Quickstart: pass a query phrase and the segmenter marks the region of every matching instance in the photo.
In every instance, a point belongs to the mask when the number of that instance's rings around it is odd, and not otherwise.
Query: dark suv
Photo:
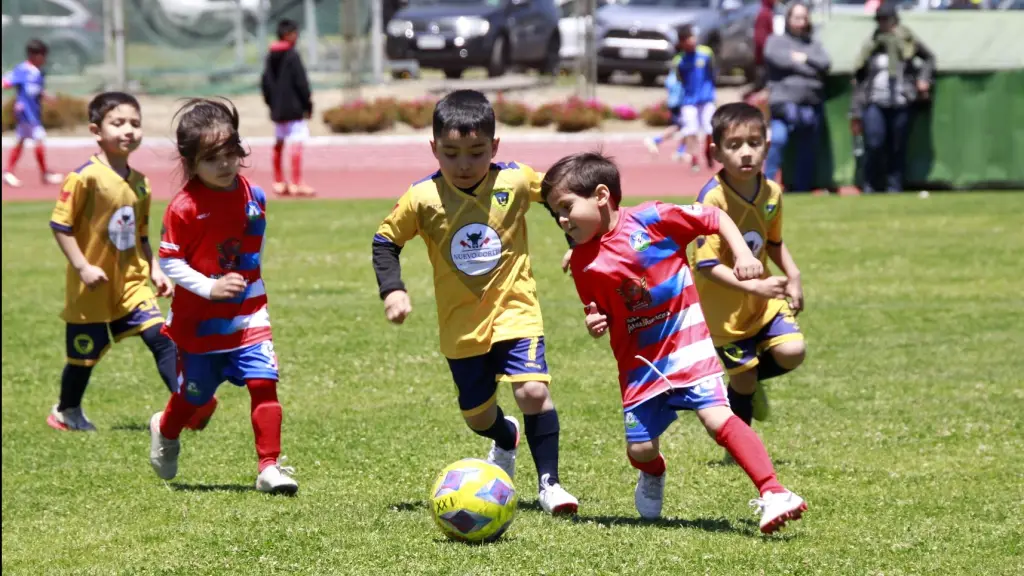
[[[387,57],[392,60],[416,60],[421,68],[443,69],[447,78],[459,78],[468,67],[483,66],[491,77],[502,76],[511,64],[536,68],[544,73],[555,73],[559,62],[560,38],[558,25],[559,13],[554,0],[411,0],[408,6],[399,10],[387,24]]]

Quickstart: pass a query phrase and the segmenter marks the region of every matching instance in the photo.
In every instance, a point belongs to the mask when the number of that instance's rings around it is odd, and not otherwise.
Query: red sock
[[[303,147],[301,143],[296,142],[292,144],[291,151],[291,168],[293,176],[293,182],[300,185],[303,183],[302,176],[302,163]]]
[[[23,140],[19,140],[13,149],[12,149],[8,158],[8,164],[6,170],[8,172],[13,172],[15,167],[19,160],[23,150],[24,142]]]
[[[660,476],[664,474],[666,470],[666,462],[662,454],[659,453],[658,457],[656,459],[646,462],[641,462],[636,460],[630,456],[628,456],[631,465],[635,468],[652,476]]]
[[[47,167],[45,151],[45,148],[42,142],[37,141],[35,148],[35,154],[38,165],[40,170],[43,174],[47,174],[49,172]]]
[[[192,404],[188,401],[183,393],[179,392],[171,395],[162,416],[160,423],[160,431],[163,436],[168,439],[178,439],[182,430],[200,407]]]
[[[769,456],[761,440],[751,428],[739,418],[733,415],[726,422],[719,430],[715,438],[717,443],[725,448],[733,458],[746,472],[757,488],[759,496],[769,492],[778,493],[786,490],[778,481],[774,468]]]
[[[272,160],[273,158],[273,175],[275,183],[283,182],[284,178],[282,166],[282,156],[284,145],[284,141],[277,141],[274,146]]]
[[[258,471],[262,472],[265,468],[276,463],[281,451],[281,438],[282,408],[276,396],[276,381],[263,379],[247,380],[247,385],[251,398],[251,416],[253,429],[255,437],[256,450],[259,460]]]

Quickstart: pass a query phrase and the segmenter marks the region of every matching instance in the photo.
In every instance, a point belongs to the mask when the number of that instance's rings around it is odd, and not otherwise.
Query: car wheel
[[[86,64],[87,58],[80,48],[76,46],[64,44],[59,44],[51,47],[47,61],[49,72],[55,75],[72,75],[81,74],[84,70]]]
[[[451,79],[457,79],[461,78],[464,70],[460,68],[450,68],[444,70],[444,74],[446,78]]]
[[[653,73],[641,73],[641,81],[643,85],[648,86],[655,86],[658,75]]]
[[[506,38],[502,35],[499,35],[495,40],[492,48],[487,69],[487,73],[489,77],[499,77],[505,74],[508,63],[508,54]]]
[[[597,77],[598,83],[604,84],[608,84],[611,82],[612,72],[606,71],[599,71]]]
[[[552,76],[558,73],[560,65],[560,36],[556,33],[549,39],[545,59],[538,65],[539,74]]]

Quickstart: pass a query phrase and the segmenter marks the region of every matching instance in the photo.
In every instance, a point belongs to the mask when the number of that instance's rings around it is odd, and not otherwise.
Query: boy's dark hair
[[[454,91],[448,94],[437,103],[433,112],[433,136],[435,140],[440,137],[448,135],[451,131],[456,131],[463,137],[475,132],[478,136],[494,139],[496,128],[495,111],[484,94],[475,90],[462,89]]]
[[[685,24],[676,28],[677,36],[677,41],[680,43],[689,38],[694,36],[694,29],[692,24]]]
[[[581,152],[560,158],[546,173],[541,184],[541,194],[545,201],[553,189],[557,187],[584,198],[589,198],[593,196],[598,185],[605,185],[608,189],[615,208],[620,204],[622,196],[620,173],[613,161],[599,152]]]
[[[130,105],[141,113],[141,107],[137,99],[133,96],[124,92],[114,91],[102,93],[94,97],[90,102],[88,106],[88,115],[89,123],[99,125],[110,111],[121,105]]]
[[[757,108],[745,102],[732,102],[719,107],[711,119],[712,133],[712,139],[715,145],[720,146],[727,130],[739,125],[756,124],[759,128],[763,136],[767,136],[767,124],[763,112]]]
[[[239,121],[238,111],[230,100],[223,98],[218,100],[202,98],[189,99],[176,113],[174,119],[178,120],[176,131],[177,150],[181,161],[181,167],[187,179],[194,177],[196,167],[199,161],[225,153],[234,154],[241,158],[247,157],[248,153],[242,145],[238,131]]]
[[[298,31],[298,24],[293,20],[285,18],[279,21],[277,27],[277,35],[280,40],[283,40],[285,36]]]
[[[44,55],[42,56],[48,55],[49,49],[46,43],[37,38],[32,38],[26,43],[25,47],[26,55],[29,56]]]

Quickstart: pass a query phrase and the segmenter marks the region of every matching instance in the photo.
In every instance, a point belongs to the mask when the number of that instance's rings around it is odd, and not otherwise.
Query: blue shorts
[[[537,381],[546,383],[551,381],[546,362],[544,337],[537,337],[516,339],[494,343],[490,351],[485,354],[461,359],[447,359],[458,391],[458,402],[464,416],[472,416],[487,410],[496,400],[498,382],[507,382],[511,383]]]
[[[230,351],[201,354],[192,354],[178,350],[178,381],[179,389],[190,403],[198,406],[207,403],[213,396],[220,384],[226,380],[237,386],[244,387],[247,380],[262,379],[277,381],[279,376],[277,359],[272,341],[268,340],[254,345]]]
[[[665,431],[677,418],[677,410],[690,410],[694,411],[719,406],[729,406],[726,386],[721,376],[714,376],[695,386],[673,389],[623,411],[626,439],[630,443],[650,441],[661,436]]]
[[[729,343],[715,349],[728,374],[738,374],[754,368],[759,364],[758,356],[773,347],[785,342],[803,340],[803,336],[792,310],[786,304],[778,314],[753,337]]]
[[[143,302],[126,315],[108,323],[66,324],[66,357],[69,364],[84,366],[94,366],[111,347],[111,335],[115,343],[127,337],[138,334],[151,327],[164,323],[161,309],[154,298]]]

